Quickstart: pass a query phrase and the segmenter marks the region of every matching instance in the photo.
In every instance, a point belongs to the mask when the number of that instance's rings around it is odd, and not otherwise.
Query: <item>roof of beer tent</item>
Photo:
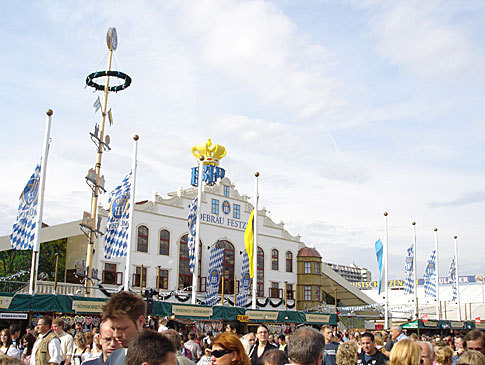
[[[323,286],[323,290],[333,297],[336,289],[337,291],[337,300],[340,301],[343,306],[357,306],[371,304],[375,304],[375,301],[373,300],[337,273],[327,264],[323,263],[322,266]]]

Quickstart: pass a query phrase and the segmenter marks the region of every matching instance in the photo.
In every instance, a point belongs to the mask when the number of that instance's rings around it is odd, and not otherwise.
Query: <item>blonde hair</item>
[[[459,365],[463,364],[476,365],[485,365],[485,354],[484,356],[481,352],[474,350],[467,350],[462,354],[458,360],[457,364]]]
[[[405,339],[397,342],[393,347],[390,354],[390,358],[389,365],[416,365],[420,364],[421,358],[421,349],[419,345],[415,342],[411,340]]]
[[[354,341],[350,341],[339,345],[336,356],[336,361],[337,365],[355,365],[357,361],[358,357],[358,344]]]
[[[453,349],[449,346],[442,346],[444,347],[440,347],[436,348],[435,353],[435,358],[436,364],[443,365],[451,364],[453,353]]]

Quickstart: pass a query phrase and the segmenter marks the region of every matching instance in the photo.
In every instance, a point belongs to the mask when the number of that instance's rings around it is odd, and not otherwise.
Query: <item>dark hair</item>
[[[137,321],[140,316],[145,316],[146,312],[146,304],[141,296],[130,292],[124,291],[120,291],[112,296],[102,307],[103,315],[103,319],[118,319],[126,315],[136,324]]]
[[[44,316],[40,318],[39,319],[39,320],[43,319],[44,323],[45,324],[49,326],[50,328],[52,325],[52,318],[48,316]]]
[[[362,334],[361,337],[361,338],[366,337],[370,338],[372,342],[375,342],[375,338],[373,334],[369,332],[366,332]]]
[[[291,337],[288,346],[288,356],[290,360],[297,363],[306,364],[315,363],[325,347],[325,340],[322,333],[311,327],[305,326],[306,327],[301,327],[296,330]]]
[[[485,346],[485,339],[483,334],[481,330],[476,329],[468,332],[464,338],[465,345],[464,343],[464,346],[466,350],[467,348],[467,341],[475,341],[481,338],[483,342],[481,346]]]
[[[231,328],[231,330],[236,330],[236,333],[240,334],[241,332],[241,325],[240,321],[236,320],[232,320],[228,322],[228,324]]]
[[[129,364],[138,365],[144,362],[148,362],[153,365],[156,365],[164,363],[168,352],[176,353],[176,348],[170,340],[161,333],[150,330],[144,330],[132,341],[131,341],[126,354],[125,364]]]
[[[285,335],[281,334],[283,335],[279,335],[277,338],[280,340],[281,340],[285,341],[286,339]]]
[[[16,332],[20,332],[21,330],[21,329],[19,325],[14,323],[9,326],[9,328],[11,335],[15,334]]]
[[[172,329],[170,329],[165,331],[164,330],[163,335],[168,339],[169,339],[174,346],[177,350],[181,348],[181,337],[178,332]]]
[[[289,360],[288,357],[284,351],[277,349],[264,353],[262,360],[264,365],[283,365],[287,364]]]
[[[27,356],[31,355],[32,349],[36,339],[32,334],[26,333],[22,338],[22,345],[24,340],[25,341],[27,342],[27,346],[25,350],[24,348],[24,352],[26,355]]]
[[[188,335],[188,339],[190,340],[194,340],[196,338],[196,334],[192,332],[191,331]]]

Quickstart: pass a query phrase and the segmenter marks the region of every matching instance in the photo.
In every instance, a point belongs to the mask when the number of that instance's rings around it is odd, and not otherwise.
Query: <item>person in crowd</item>
[[[239,336],[240,338],[241,334],[241,325],[240,321],[236,320],[230,320],[226,326],[226,332],[231,332]]]
[[[30,361],[31,365],[36,365],[59,364],[61,363],[60,341],[57,335],[51,330],[52,322],[52,317],[44,316],[38,320],[36,328],[39,335],[33,347]]]
[[[84,326],[83,324],[78,322],[79,323],[75,323],[75,331],[76,335],[78,333],[83,333],[84,331]]]
[[[71,354],[73,351],[73,337],[69,334],[64,331],[64,321],[59,318],[53,320],[52,325],[52,329],[60,339],[61,361],[62,362],[67,365],[71,364]]]
[[[421,360],[423,365],[433,365],[435,360],[435,356],[434,349],[431,343],[427,341],[420,341],[418,342],[417,342],[421,349]]]
[[[92,332],[85,332],[84,334],[86,341],[86,346],[91,350],[93,345],[94,339],[94,333]]]
[[[181,365],[194,365],[195,363],[183,355],[180,350],[183,347],[182,338],[179,334],[179,333],[172,329],[170,329],[163,332],[164,337],[165,336],[171,341],[175,348],[176,352],[176,359],[178,364]]]
[[[158,332],[162,333],[167,330],[168,330],[167,323],[168,325],[168,321],[167,318],[164,317],[160,319],[159,322]]]
[[[133,340],[128,347],[125,360],[125,364],[134,365],[177,365],[176,354],[176,350],[174,344],[163,334],[147,329],[139,333]]]
[[[197,365],[210,365],[212,356],[211,353],[211,349],[209,348],[205,348],[204,350],[204,354],[201,358],[197,363]]]
[[[291,364],[300,365],[316,365],[322,364],[323,352],[325,345],[325,338],[321,333],[313,328],[306,326],[297,329],[292,335],[288,344],[288,356]]]
[[[435,364],[438,365],[450,365],[452,364],[453,356],[453,351],[451,347],[447,346],[442,346],[444,347],[438,347],[435,351]]]
[[[3,329],[0,333],[0,341],[2,345],[1,344],[0,350],[3,354],[13,358],[20,359],[20,352],[18,348],[13,344],[12,338],[9,329]]]
[[[338,348],[336,356],[336,365],[356,365],[358,358],[358,347],[357,342],[352,340],[347,342],[342,343]]]
[[[415,342],[408,339],[404,339],[396,342],[393,346],[392,350],[390,354],[390,358],[389,365],[419,365],[421,361],[421,347]]]
[[[389,353],[397,342],[408,338],[403,332],[402,327],[398,325],[393,325],[392,327],[391,325],[390,336],[390,340],[389,338],[385,345],[385,350],[388,351],[384,354],[389,357]]]
[[[211,355],[212,353],[212,365],[250,365],[251,363],[248,356],[244,350],[243,346],[237,334],[230,332],[223,332],[216,337],[213,341]]]
[[[26,365],[30,364],[30,359],[32,352],[33,346],[36,340],[36,339],[32,334],[28,333],[27,333],[22,337],[21,341],[23,346],[23,350],[21,355],[21,359]]]
[[[112,328],[112,324],[109,319],[105,319],[100,326],[99,341],[102,351],[101,355],[95,358],[89,359],[85,361],[82,365],[105,365],[108,358],[113,351],[117,350],[122,348],[122,344],[115,339]]]
[[[480,351],[472,350],[468,350],[463,353],[463,354],[459,359],[457,363],[459,365],[485,365],[485,355],[483,355]]]
[[[332,328],[328,325],[324,325],[321,327],[321,331],[324,337],[325,341],[324,361],[324,365],[336,365],[336,354],[339,346],[339,342],[333,341],[333,333]]]
[[[483,332],[479,330],[472,330],[467,333],[464,339],[465,343],[465,348],[468,350],[475,350],[480,352],[485,355],[485,337]]]
[[[415,333],[413,333],[409,335],[408,338],[413,341],[415,342],[419,341],[419,338],[417,334]]]
[[[88,347],[86,337],[84,333],[80,332],[75,334],[74,339],[74,343],[73,350],[71,353],[71,364],[76,365],[81,365],[82,362],[90,358],[91,356],[90,352],[90,348]]]
[[[288,357],[287,355],[284,351],[277,349],[276,350],[267,352],[263,357],[263,365],[284,365],[288,364]]]
[[[91,350],[91,357],[94,358],[101,356],[102,352],[102,348],[101,344],[100,335],[99,333],[95,334],[94,334],[92,347]]]
[[[110,320],[114,338],[121,344],[123,348],[115,350],[108,358],[106,364],[119,365],[124,365],[125,361],[126,350],[130,341],[136,337],[143,329],[146,312],[146,304],[142,297],[133,293],[125,291],[120,291],[112,296],[102,307],[102,313],[105,320]]]
[[[377,350],[376,345],[375,338],[373,334],[369,332],[366,332],[362,334],[360,343],[362,350],[358,356],[357,365],[383,365],[387,363],[389,359],[383,354]]]
[[[196,336],[196,334],[192,332],[191,331],[188,335],[188,340],[189,341],[185,342],[184,347],[190,351],[192,355],[192,359],[195,363],[196,362],[200,359],[202,355],[202,351],[199,345],[195,342]]]
[[[268,343],[277,348],[278,348],[278,346],[275,342],[274,336],[273,334],[269,334],[268,337]]]
[[[278,349],[285,352],[286,355],[287,353],[287,345],[285,335],[279,335],[277,339],[278,339],[278,345],[279,343]]]
[[[460,357],[465,351],[465,347],[464,336],[462,335],[457,335],[454,339],[454,349],[453,360],[452,365],[457,365],[457,362]]]
[[[9,326],[9,330],[11,335],[13,345],[18,349],[20,350],[21,348],[21,344],[19,340],[20,336],[21,329],[19,325],[15,323],[14,323]]]
[[[0,354],[0,364],[3,365],[24,365],[24,364],[20,359],[12,358],[6,355],[2,354]]]
[[[193,360],[194,358],[190,349],[186,348],[184,345],[186,341],[185,340],[183,335],[180,336],[180,340],[179,349],[181,354],[190,360]]]
[[[249,352],[251,348],[254,344],[256,342],[256,338],[254,333],[253,332],[249,332],[242,337],[240,339],[247,354],[249,354]]]
[[[258,326],[256,334],[257,341],[251,348],[248,355],[251,361],[252,365],[262,365],[262,359],[263,355],[267,352],[275,349],[275,347],[269,344],[268,340],[269,332],[268,327],[263,324]]]

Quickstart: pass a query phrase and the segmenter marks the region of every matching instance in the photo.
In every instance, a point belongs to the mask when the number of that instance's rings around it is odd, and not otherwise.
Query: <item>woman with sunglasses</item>
[[[232,333],[228,332],[223,332],[216,337],[212,344],[212,356],[211,360],[213,365],[249,365],[251,364],[248,357],[245,352],[242,344],[238,336]]]
[[[260,324],[257,329],[256,336],[257,341],[251,348],[249,352],[249,356],[252,365],[264,365],[263,359],[263,355],[269,351],[275,350],[276,348],[268,342],[269,330],[264,324]]]

